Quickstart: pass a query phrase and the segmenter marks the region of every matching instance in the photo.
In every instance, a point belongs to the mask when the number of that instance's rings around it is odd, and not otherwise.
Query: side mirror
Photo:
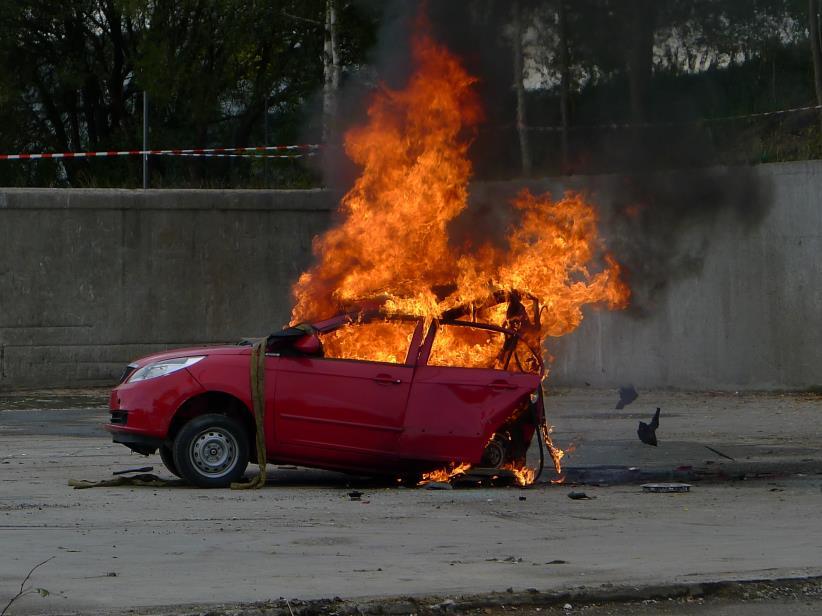
[[[320,355],[322,352],[322,344],[316,333],[311,333],[303,336],[296,340],[292,345],[294,349],[301,353],[308,355]]]

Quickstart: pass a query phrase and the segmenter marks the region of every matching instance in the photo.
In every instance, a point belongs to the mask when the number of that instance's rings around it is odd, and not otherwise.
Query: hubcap
[[[201,473],[210,477],[220,477],[231,471],[236,464],[238,452],[238,446],[235,437],[229,432],[222,428],[211,428],[200,433],[192,442],[189,452],[190,459],[193,464]]]

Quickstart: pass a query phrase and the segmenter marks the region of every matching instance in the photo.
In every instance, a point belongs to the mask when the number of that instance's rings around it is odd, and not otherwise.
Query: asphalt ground
[[[566,481],[583,481],[583,485],[541,483],[531,488],[470,488],[438,491],[395,487],[333,473],[275,467],[266,488],[259,491],[201,490],[184,486],[157,488],[127,487],[75,490],[67,486],[68,479],[106,480],[117,469],[151,464],[156,474],[170,478],[156,455],[145,459],[112,442],[98,427],[106,419],[105,390],[0,393],[0,610],[34,564],[55,557],[33,573],[31,586],[48,589],[48,597],[33,593],[14,603],[11,614],[185,610],[185,606],[270,601],[283,597],[294,601],[433,596],[440,602],[468,594],[507,592],[549,596],[572,589],[633,588],[753,579],[801,578],[822,575],[822,397],[811,394],[753,394],[642,392],[632,405],[617,411],[615,391],[580,390],[551,392],[547,405],[558,446],[576,445],[565,461]],[[687,494],[648,494],[638,486],[643,480],[686,477],[693,487]],[[657,405],[662,409],[657,448],[641,444],[635,435],[639,419],[648,421]],[[798,613],[817,613],[818,600],[804,596],[768,598],[761,606],[792,602]],[[569,500],[569,491],[583,491],[590,499]],[[359,502],[348,498],[352,486],[364,493]],[[693,601],[680,609],[703,609]],[[623,609],[606,603],[598,609]]]

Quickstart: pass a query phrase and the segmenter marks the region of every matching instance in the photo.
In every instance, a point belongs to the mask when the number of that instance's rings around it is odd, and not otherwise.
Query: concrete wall
[[[287,321],[292,280],[310,263],[311,238],[329,225],[336,198],[323,191],[165,191],[0,189],[0,387],[77,386],[111,382],[131,358],[172,347],[235,340],[272,331]],[[554,384],[608,386],[631,382],[642,388],[661,387],[704,389],[799,389],[822,386],[822,209],[817,195],[822,194],[822,162],[763,165],[756,169],[772,186],[774,202],[763,224],[749,232],[732,225],[715,226],[702,272],[673,285],[650,316],[642,319],[590,309],[578,332],[548,344],[556,359],[551,375]]]
[[[557,358],[553,371],[554,379],[561,384],[604,386],[632,382],[638,387],[668,387],[685,389],[750,390],[806,389],[822,387],[822,181],[822,161],[759,165],[755,172],[770,189],[772,202],[765,220],[749,231],[726,219],[713,226],[702,271],[671,286],[650,315],[640,320],[623,313],[609,313],[592,310],[577,332],[549,346]]]
[[[132,358],[168,348],[202,343],[235,341],[244,336],[263,335],[280,328],[288,319],[290,284],[309,262],[312,237],[328,226],[334,201],[325,191],[164,191],[7,189],[0,192],[0,387],[84,385],[110,382]]]

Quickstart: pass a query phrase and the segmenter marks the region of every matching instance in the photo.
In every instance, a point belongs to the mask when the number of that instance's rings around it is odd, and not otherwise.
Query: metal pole
[[[143,157],[143,167],[142,171],[143,175],[143,189],[147,190],[149,185],[148,166],[148,154],[144,153],[149,149],[149,144],[148,103],[148,95],[145,90],[143,93],[143,148],[144,152]]]
[[[268,97],[265,97],[264,122],[264,145],[268,147],[268,117],[269,101]],[[268,189],[268,157],[264,157],[264,187]]]

